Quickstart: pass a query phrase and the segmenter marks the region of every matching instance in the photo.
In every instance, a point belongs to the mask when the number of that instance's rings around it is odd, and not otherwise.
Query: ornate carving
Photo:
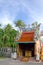
[[[17,33],[15,40],[18,41],[20,38],[22,33]]]

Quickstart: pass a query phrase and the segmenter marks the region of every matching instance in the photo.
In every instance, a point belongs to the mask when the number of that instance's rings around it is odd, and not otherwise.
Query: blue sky
[[[43,0],[0,0],[0,23],[3,25],[5,25],[9,23],[13,26],[14,26],[14,23],[13,22],[19,19],[23,20],[27,25],[30,24],[31,24],[36,21],[38,21],[38,23],[42,23],[41,25],[41,29],[43,29],[43,4]]]

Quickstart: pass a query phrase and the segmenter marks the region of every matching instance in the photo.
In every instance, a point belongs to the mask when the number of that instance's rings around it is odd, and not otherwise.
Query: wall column
[[[36,40],[35,43],[36,43],[35,46],[35,50],[36,60],[40,60],[40,40]]]

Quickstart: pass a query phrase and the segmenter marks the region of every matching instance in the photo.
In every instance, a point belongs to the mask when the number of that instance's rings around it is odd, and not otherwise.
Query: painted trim
[[[30,41],[32,42],[16,42],[17,44],[22,43],[26,44],[29,43],[35,43],[35,41]]]

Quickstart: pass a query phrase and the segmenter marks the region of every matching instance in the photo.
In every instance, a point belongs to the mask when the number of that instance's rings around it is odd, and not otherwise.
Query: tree
[[[3,41],[3,45],[5,46],[9,45],[10,47],[10,44],[8,42],[10,38],[9,35],[10,37],[10,33],[9,33],[12,28],[13,27],[9,24],[5,26],[4,30]]]
[[[16,27],[17,27],[21,30],[19,31],[23,30],[24,27],[25,29],[26,25],[22,20],[19,20],[15,22]]]
[[[0,28],[2,26],[0,23]]]
[[[4,29],[4,33],[3,40],[4,46],[13,47],[14,45],[14,37],[16,37],[16,35],[17,31],[14,29],[13,28],[9,23]]]
[[[34,29],[35,34],[34,35],[34,39],[37,40],[40,38],[40,27],[41,23],[38,24],[38,22],[34,22],[33,24],[32,22],[32,29]]]
[[[0,47],[4,46],[3,45],[3,38],[4,32],[3,34],[3,29],[0,28]]]
[[[2,25],[0,23],[0,47],[4,46],[3,45],[3,33],[4,35],[3,30],[1,27]]]

